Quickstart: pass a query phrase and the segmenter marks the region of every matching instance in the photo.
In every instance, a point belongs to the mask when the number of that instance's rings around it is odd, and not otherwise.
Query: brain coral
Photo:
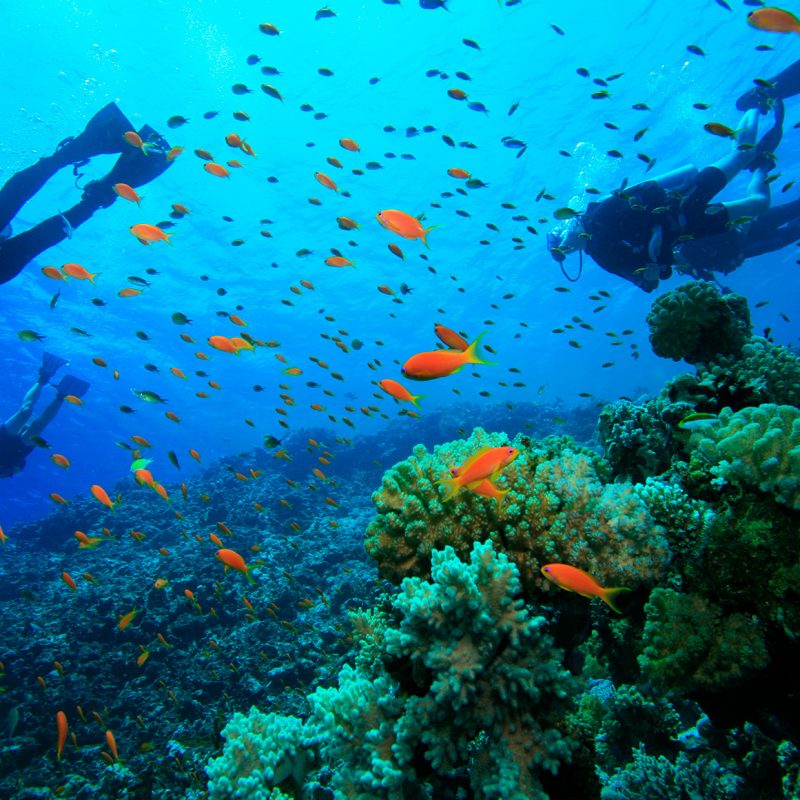
[[[538,571],[544,563],[561,562],[584,569],[602,583],[630,585],[655,582],[661,575],[670,556],[663,529],[654,523],[645,503],[628,483],[606,483],[601,476],[609,473],[608,464],[599,456],[562,440],[550,439],[537,443],[519,435],[510,443],[520,451],[517,459],[505,468],[499,482],[510,490],[503,510],[498,514],[493,501],[465,490],[449,501],[442,502],[443,489],[436,483],[482,445],[502,446],[509,443],[505,434],[489,434],[478,427],[469,439],[436,446],[431,454],[418,445],[411,457],[388,470],[373,498],[378,513],[368,527],[366,549],[378,563],[382,575],[396,582],[407,576],[430,576],[430,551],[450,545],[461,558],[466,558],[474,541],[493,540],[496,549],[507,554],[519,568],[525,592],[530,597],[546,586]]]
[[[800,409],[793,406],[764,404],[756,407],[742,409],[736,412],[726,408],[720,412],[718,425],[697,432],[690,439],[689,445],[693,450],[691,466],[702,469],[711,464],[711,472],[723,480],[748,488],[756,488],[773,495],[777,501],[795,510],[800,509]]]
[[[652,348],[657,355],[677,361],[682,359],[690,363],[709,361],[716,355],[738,355],[751,334],[750,316],[746,298],[734,293],[721,295],[712,283],[701,281],[691,281],[656,298],[647,317]]]

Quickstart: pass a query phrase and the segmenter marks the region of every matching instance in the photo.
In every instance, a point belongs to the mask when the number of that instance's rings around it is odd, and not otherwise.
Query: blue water
[[[9,417],[33,379],[44,348],[71,359],[68,371],[92,381],[83,408],[67,406],[44,435],[53,450],[33,452],[24,473],[0,484],[0,525],[48,514],[48,493],[85,494],[92,483],[111,484],[126,474],[130,455],[114,443],[138,433],[152,442],[157,478],[173,479],[166,451],[177,452],[184,476],[199,468],[188,456],[189,447],[200,451],[204,462],[259,445],[265,433],[278,435],[279,382],[288,384],[296,405],[287,409],[290,426],[321,425],[334,437],[380,430],[386,420],[343,409],[377,404],[392,419],[398,409],[388,397],[377,400],[372,380],[400,376],[397,363],[436,344],[431,325],[438,320],[473,337],[485,329],[498,365],[423,385],[423,410],[444,410],[458,401],[561,401],[566,407],[654,391],[681,366],[658,359],[649,352],[644,318],[652,298],[586,260],[583,278],[565,294],[553,290],[566,284],[544,247],[547,219],[558,206],[585,202],[585,185],[607,190],[646,177],[637,151],[658,159],[653,174],[690,163],[701,166],[723,156],[730,144],[702,130],[708,120],[736,126],[735,98],[758,77],[770,77],[796,59],[795,39],[756,31],[746,25],[746,4],[727,11],[715,2],[577,2],[564,6],[526,2],[507,8],[489,0],[450,0],[450,10],[425,11],[415,3],[335,2],[336,18],[314,21],[315,3],[152,2],[148,3],[4,2],[5,44],[0,57],[6,87],[0,96],[0,181],[52,150],[108,101],[117,101],[136,128],[147,122],[186,150],[160,179],[142,188],[142,208],[120,199],[0,289],[4,342],[0,355],[0,416]],[[796,252],[791,248],[747,263],[724,283],[767,305],[753,313],[756,331],[771,325],[776,342],[796,342]],[[24,208],[14,227],[18,230],[71,205],[80,197],[65,169]],[[206,337],[239,331],[216,311],[241,314],[255,338],[280,341],[280,347],[231,357],[208,348]],[[426,214],[430,248],[392,236],[374,220],[384,207]],[[127,231],[135,223],[164,221],[176,201],[193,212],[174,227],[173,244],[143,248]],[[775,188],[776,201],[796,198],[798,189],[778,190],[796,175],[798,152],[791,99]],[[49,281],[39,270],[71,260],[100,273],[96,284]],[[224,181],[204,172],[194,149],[209,149],[220,163],[237,156],[244,165]],[[462,185],[445,171],[462,167],[490,186],[448,199],[439,196]],[[602,78],[622,71],[607,100],[590,100],[593,83],[575,73],[579,66]],[[149,267],[159,270],[142,296],[122,300],[116,293]],[[604,332],[631,329],[641,357],[634,361],[630,347],[612,347]],[[450,86],[461,86],[490,110],[479,114],[447,96]],[[224,136],[233,131],[248,139],[258,156],[254,160],[226,146]],[[575,314],[595,327],[576,336],[551,334]],[[322,264],[334,246],[354,260],[356,269],[333,269]],[[375,288],[386,283],[398,293],[401,281],[414,288],[400,306]],[[323,334],[364,341],[363,349],[343,353]],[[337,196],[313,180],[320,169],[353,197]],[[105,174],[116,156],[94,159],[83,180]],[[169,404],[144,405],[130,388],[157,391]],[[522,158],[500,143],[504,135],[529,143]],[[339,214],[353,217],[362,229],[346,234],[335,225]],[[600,288],[613,294],[602,313],[588,297]],[[285,377],[276,352],[304,371],[301,377]],[[68,473],[50,463],[49,452],[64,453],[73,463]],[[24,328],[44,334],[44,343],[23,343],[15,335]],[[345,135],[359,141],[361,153],[349,153],[336,144]],[[308,358],[315,355],[345,377],[340,383]],[[258,90],[263,81],[280,88],[282,104]],[[264,36],[257,27],[267,20],[279,26],[280,37]],[[223,387],[217,392],[192,373],[200,368]],[[169,318],[180,310],[195,322],[180,329]],[[192,122],[169,131],[166,120],[179,113]],[[478,147],[449,149],[442,133]],[[255,91],[239,98],[230,91],[233,83],[245,83]],[[300,110],[303,102],[328,115],[321,121]],[[289,292],[302,279],[312,281],[316,291]],[[368,161],[378,161],[383,169],[352,175]],[[263,78],[261,65],[276,65],[283,75]],[[386,249],[392,241],[406,253],[402,262]],[[437,130],[407,138],[407,126]],[[429,68],[448,72],[448,80],[424,75]],[[558,200],[534,202],[543,187]],[[190,377],[182,382],[168,372],[174,365]],[[247,111],[250,122],[234,121],[234,110]],[[686,52],[691,43],[704,49],[706,58]],[[635,145],[631,136],[645,126],[648,133]],[[712,105],[707,113],[692,109],[694,101]],[[612,147],[625,153],[621,160],[604,155]],[[58,288],[62,294],[54,311],[48,302]],[[244,62],[251,52],[263,60],[253,67]],[[164,409],[179,415],[180,425],[164,418]],[[480,52],[461,43],[465,37],[479,42]],[[355,420],[355,432],[340,422],[343,415]],[[343,170],[328,165],[328,155],[340,159]],[[305,259],[294,255],[302,247],[315,251]],[[325,404],[326,414],[310,410],[312,402]],[[723,197],[744,191],[734,182]],[[500,387],[518,379],[527,387]],[[179,340],[188,331],[196,344]]]

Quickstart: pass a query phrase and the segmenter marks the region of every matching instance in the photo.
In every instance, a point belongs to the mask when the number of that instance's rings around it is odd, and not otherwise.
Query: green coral
[[[753,337],[743,346],[741,354],[715,358],[713,362],[698,366],[699,389],[713,395],[719,408],[728,406],[736,410],[744,407],[770,403],[800,406],[800,359],[797,354],[785,346],[776,344],[761,337]]]
[[[246,798],[250,800],[282,800],[293,796],[282,791],[289,783],[295,787],[302,786],[309,763],[313,756],[313,749],[302,721],[296,717],[262,712],[252,706],[248,714],[235,713],[223,731],[226,742],[222,756],[209,761],[207,768],[209,797],[213,800],[228,800],[232,798]]]
[[[628,483],[606,483],[609,466],[600,456],[560,440],[537,443],[519,435],[510,443],[520,451],[518,457],[504,469],[500,483],[509,490],[503,511],[499,516],[492,501],[465,489],[448,502],[442,502],[443,491],[436,483],[480,447],[508,445],[504,434],[489,434],[477,428],[468,440],[439,445],[431,454],[419,445],[410,458],[385,472],[380,489],[372,495],[378,514],[368,526],[366,549],[377,560],[382,575],[396,582],[407,576],[429,577],[432,549],[450,545],[460,557],[466,558],[474,541],[492,541],[498,551],[506,553],[519,569],[526,598],[531,599],[550,587],[538,573],[544,563],[563,562],[585,570],[603,584],[632,585],[657,582],[669,561],[669,549],[662,529],[654,524],[646,506]]]
[[[643,649],[638,659],[640,666],[649,679],[660,687],[690,692],[698,690],[719,690],[739,683],[744,676],[765,667],[769,660],[763,632],[757,620],[743,613],[724,614],[720,607],[699,595],[679,593],[671,589],[656,588],[645,607],[646,621],[643,633]]]
[[[456,796],[456,785],[468,789],[476,800],[547,800],[539,778],[542,771],[554,772],[571,754],[574,745],[559,730],[575,692],[575,681],[560,664],[561,654],[545,630],[545,618],[532,615],[521,601],[518,569],[489,542],[474,544],[467,564],[450,547],[431,552],[432,580],[406,579],[387,609],[354,614],[357,662],[341,669],[336,687],[320,688],[309,696],[310,713],[307,722],[271,714],[235,715],[225,732],[227,741],[223,755],[209,764],[212,798],[271,798],[274,787],[293,792],[291,784],[316,754],[324,769],[306,776],[300,796],[310,798],[319,775],[327,774],[335,800],[400,800],[405,797],[428,798]]]
[[[677,361],[683,359],[689,363],[706,362],[719,355],[738,355],[751,334],[750,314],[746,298],[735,293],[721,294],[712,283],[701,281],[691,281],[656,298],[647,317],[652,348],[657,355]]]
[[[643,744],[634,751],[632,760],[623,768],[611,775],[601,774],[601,780],[604,784],[600,800],[676,800],[681,797],[693,800],[733,800],[739,796],[740,778],[727,764],[722,765],[710,754],[702,754],[694,760],[686,753],[682,753],[673,761],[663,756],[648,755]]]
[[[722,481],[749,488],[756,488],[773,496],[777,502],[796,510],[800,509],[800,408],[766,404],[753,408],[746,408],[736,412],[726,409],[721,410],[719,424],[692,435],[688,446],[692,449],[692,466],[701,469],[707,468]]]

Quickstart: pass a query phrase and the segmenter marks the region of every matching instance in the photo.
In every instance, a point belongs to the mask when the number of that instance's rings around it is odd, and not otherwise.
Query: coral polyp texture
[[[408,576],[430,576],[430,553],[435,547],[450,546],[463,558],[475,541],[492,541],[497,550],[506,553],[519,569],[526,598],[530,599],[544,587],[538,571],[544,563],[566,563],[586,571],[605,585],[653,584],[663,574],[670,556],[663,528],[655,524],[646,505],[631,484],[606,482],[611,469],[605,459],[565,438],[549,438],[539,443],[518,435],[511,443],[520,453],[504,470],[498,482],[510,490],[499,514],[493,501],[465,489],[447,503],[437,482],[482,445],[500,446],[509,443],[505,434],[488,434],[478,427],[467,440],[440,445],[431,453],[419,445],[408,459],[390,468],[373,498],[378,514],[368,526],[366,548],[379,565],[382,576],[397,582]]]
[[[738,355],[751,335],[750,315],[746,298],[736,293],[721,294],[713,284],[705,281],[690,281],[656,298],[647,317],[650,333],[650,342],[654,352],[663,357],[695,363],[708,361],[719,355]]]
[[[456,795],[457,786],[479,800],[547,800],[540,778],[543,771],[556,772],[573,750],[573,742],[561,732],[577,684],[560,662],[562,656],[545,630],[545,618],[531,614],[520,598],[519,574],[515,566],[489,542],[475,544],[466,563],[449,547],[431,552],[432,580],[406,579],[387,612],[370,611],[354,615],[357,650],[355,666],[344,665],[335,687],[319,688],[309,696],[310,714],[304,724],[294,717],[250,711],[249,715],[236,714],[224,733],[227,741],[222,755],[208,765],[211,798],[255,798],[310,797],[325,772],[334,798],[435,798]]]
[[[777,502],[796,510],[800,509],[800,409],[793,406],[765,404],[734,412],[730,409],[723,409],[719,416],[719,423],[693,436],[690,445],[693,449],[692,464],[698,468],[708,468],[721,481],[771,494]]]

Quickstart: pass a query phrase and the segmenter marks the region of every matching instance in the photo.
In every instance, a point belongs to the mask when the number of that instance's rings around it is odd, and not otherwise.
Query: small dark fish
[[[594,92],[590,95],[592,99],[606,99],[611,97],[611,93],[606,89]]]
[[[520,103],[517,101],[511,105],[507,113],[508,116],[512,116],[518,108]]]
[[[609,82],[614,81],[622,77],[624,74],[623,72],[619,72],[611,75],[605,79]]]
[[[702,57],[706,57],[706,53],[697,45],[691,44],[686,47],[686,50],[691,53]]]
[[[151,283],[144,279],[140,277],[136,276],[128,276],[127,280],[131,283],[142,286],[150,286]]]
[[[181,470],[177,456],[174,451],[170,450],[167,454],[170,461],[177,470]]]
[[[146,332],[142,331],[136,331],[135,334],[140,340],[147,341],[151,339],[151,338]]]
[[[152,268],[148,268],[144,271],[148,274],[152,276],[160,274],[159,273],[156,269]]]
[[[365,167],[370,170],[377,170],[382,169],[382,166],[377,162],[370,161],[372,162],[366,162]]]
[[[456,145],[455,141],[449,135],[445,134],[442,135],[442,141],[449,146],[454,148]]]
[[[220,113],[217,111],[208,111],[203,114],[203,119],[209,120],[212,119],[218,115]]]
[[[193,323],[186,315],[181,312],[176,312],[171,315],[171,319],[174,324],[179,325],[185,325]]]
[[[119,410],[123,413],[127,414],[131,414],[136,413],[134,409],[129,406],[125,405],[120,405]]]
[[[29,437],[34,444],[36,446],[43,449],[50,449],[51,445],[42,437],[37,435],[34,435]]]
[[[330,77],[334,75],[333,71],[331,69],[327,68],[320,68],[317,70],[319,75],[326,77]]]
[[[83,329],[78,327],[70,327],[70,331],[77,335],[82,336],[90,339],[93,335],[89,333]]]
[[[693,104],[693,108],[697,109],[698,110],[708,110],[710,107],[710,105],[705,103],[699,102]]]
[[[264,436],[264,446],[271,449],[277,447],[282,441],[271,435],[268,434]]]
[[[466,185],[469,189],[475,189],[484,188],[490,185],[476,178],[471,178],[467,180]]]
[[[551,28],[560,36],[564,36],[565,34],[564,30],[562,29],[558,26],[554,24],[551,24]]]
[[[463,44],[473,49],[477,50],[481,50],[479,44],[473,40],[465,38],[461,40]]]
[[[732,10],[729,4],[724,0],[715,0],[716,3],[723,8],[729,11],[731,11]]]
[[[335,12],[327,7],[323,7],[316,12],[315,17],[315,21],[322,19],[337,17]]]
[[[391,125],[387,125],[383,127],[383,131],[387,133],[391,133],[396,131],[395,127]]]
[[[277,88],[271,85],[267,84],[262,84],[261,87],[262,91],[269,96],[282,102],[283,102],[283,98],[281,94]]]
[[[426,77],[430,78],[435,77],[441,74],[441,71],[437,69],[430,69],[425,72]]]
[[[60,290],[59,289],[52,297],[49,304],[50,309],[54,309],[59,299],[61,294]]]
[[[438,8],[442,8],[449,11],[446,6],[447,0],[419,0],[419,4],[422,9],[426,9],[433,10]]]
[[[246,63],[251,66],[256,64],[260,62],[261,58],[255,54],[250,54],[246,59]]]
[[[615,124],[611,122],[604,122],[604,126],[609,129],[612,130],[619,130],[619,127]]]
[[[759,44],[761,45],[757,45],[754,49],[757,51],[761,52],[770,51],[774,49],[772,46],[764,44]]]
[[[588,69],[581,67],[576,69],[577,74],[581,76],[582,77],[589,77],[590,73]]]
[[[158,227],[163,230],[167,230],[175,227],[176,223],[169,221],[164,221],[160,221],[156,223],[156,227]]]
[[[263,75],[268,76],[273,76],[282,75],[281,71],[276,68],[277,67],[271,66],[266,65],[261,67],[261,71]]]
[[[623,154],[619,151],[614,149],[607,151],[607,155],[614,158],[623,158]]]
[[[467,107],[471,110],[480,112],[484,113],[488,115],[488,110],[484,104],[480,102],[475,101],[471,101],[467,103]]]
[[[420,131],[415,127],[411,126],[406,128],[405,134],[407,138],[411,138],[419,135]]]
[[[317,112],[313,114],[313,119],[317,120],[321,120],[327,118],[328,115],[324,112]]]
[[[436,128],[432,125],[426,125],[422,127],[423,132],[428,133],[435,132]]]
[[[241,95],[252,93],[252,90],[248,88],[245,84],[237,83],[232,86],[232,91],[234,94]]]
[[[144,365],[145,370],[146,370],[152,373],[160,373],[160,369],[155,365],[148,363]]]
[[[260,385],[255,385],[252,387],[254,392],[261,392],[265,391],[264,387]]]
[[[753,79],[753,83],[762,88],[770,90],[775,89],[775,84],[767,80],[759,78]]]
[[[643,103],[636,103],[631,106],[632,110],[645,111],[651,110],[647,104]]]
[[[416,160],[415,156],[413,154],[403,153],[400,157],[405,160]]]
[[[98,298],[93,298],[91,301],[93,305],[100,307],[107,305],[104,301]]]
[[[636,132],[633,138],[634,142],[638,142],[644,135],[647,132],[648,128],[646,127]]]
[[[186,124],[191,120],[183,116],[179,115],[174,115],[167,120],[167,126],[172,129],[176,129]]]
[[[457,71],[455,74],[456,78],[457,77],[461,80],[467,81],[471,81],[471,77],[466,73],[462,71]]]

